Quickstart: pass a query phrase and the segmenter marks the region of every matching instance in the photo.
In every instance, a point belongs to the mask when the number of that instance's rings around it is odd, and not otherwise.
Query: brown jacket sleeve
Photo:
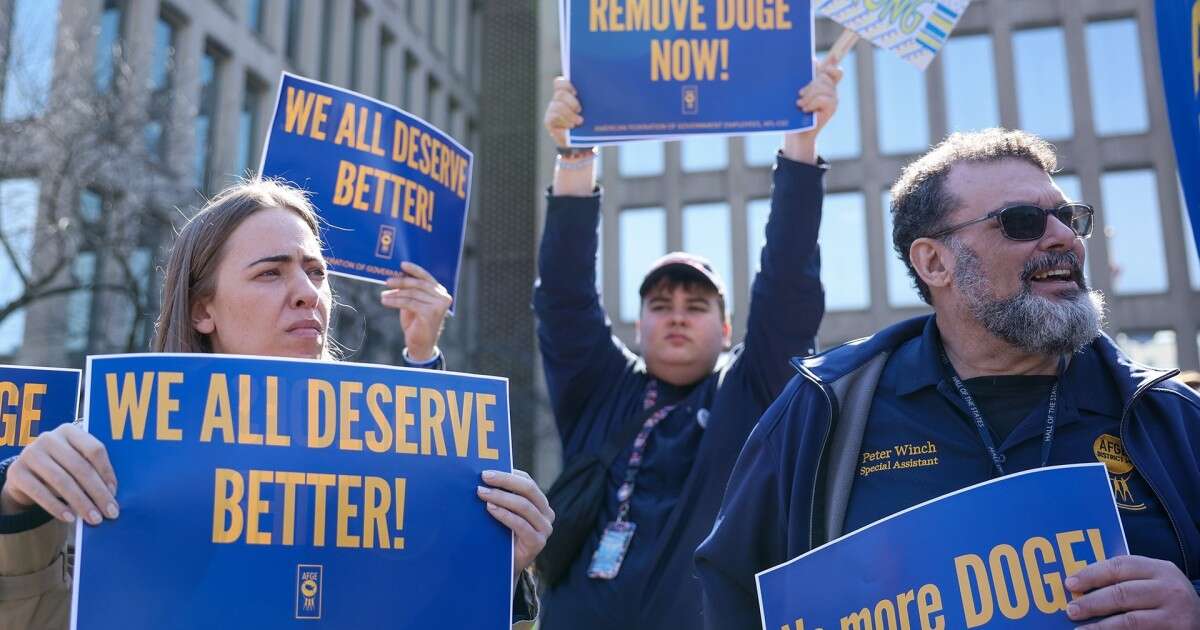
[[[36,528],[18,533],[0,535],[0,630],[66,630],[69,625],[71,598],[71,582],[73,558],[68,553],[66,541],[70,526],[55,519]]]

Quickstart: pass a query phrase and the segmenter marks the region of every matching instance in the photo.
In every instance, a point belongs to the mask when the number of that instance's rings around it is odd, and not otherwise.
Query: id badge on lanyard
[[[617,576],[633,538],[637,525],[627,520],[631,507],[631,500],[642,461],[647,441],[654,427],[671,413],[676,405],[672,404],[661,407],[647,418],[635,439],[623,482],[617,493],[619,504],[617,519],[606,526],[589,565],[587,573],[588,578],[612,580]],[[652,409],[657,399],[657,381],[651,381],[647,387],[644,409]]]
[[[636,525],[628,521],[613,521],[608,524],[603,533],[598,546],[592,557],[587,573],[589,578],[600,579],[614,579],[619,572],[625,556],[632,540]]]

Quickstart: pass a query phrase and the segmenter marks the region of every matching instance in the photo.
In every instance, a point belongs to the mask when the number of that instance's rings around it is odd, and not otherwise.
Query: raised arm
[[[444,327],[444,321],[452,301],[450,294],[429,272],[417,264],[405,261],[401,265],[401,274],[387,280],[387,289],[381,292],[380,299],[382,305],[399,310],[399,319],[405,340],[403,359],[405,367],[413,367],[429,369],[445,369],[444,359],[437,345]]]
[[[538,260],[538,279],[535,285],[533,303],[538,322],[537,332],[550,399],[564,442],[569,440],[579,413],[587,398],[608,386],[636,359],[612,335],[610,324],[600,302],[595,276],[600,200],[595,184],[594,163],[596,156],[591,150],[573,151],[565,148],[567,130],[581,123],[580,107],[573,88],[565,79],[558,78],[545,117],[545,127],[561,151],[556,163],[554,182],[550,192]]]
[[[814,81],[800,91],[797,107],[816,115],[816,127],[810,131],[787,134],[775,169],[770,214],[766,230],[766,244],[760,256],[760,270],[753,282],[744,351],[741,361],[763,400],[773,400],[793,373],[788,363],[790,357],[812,353],[815,348],[815,337],[824,313],[824,293],[820,278],[820,257],[817,243],[824,194],[823,177],[827,166],[817,158],[817,136],[837,110],[837,85],[843,73],[831,59],[817,64]]]

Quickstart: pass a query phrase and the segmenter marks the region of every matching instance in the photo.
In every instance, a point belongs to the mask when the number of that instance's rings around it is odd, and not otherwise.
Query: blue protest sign
[[[471,152],[445,133],[413,115],[369,97],[284,72],[281,79],[272,123],[264,149],[260,173],[265,177],[279,177],[309,191],[322,219],[328,224],[323,231],[324,253],[333,273],[380,283],[399,273],[401,261],[412,261],[425,268],[455,296],[467,217],[473,157]]]
[[[915,506],[858,530],[756,576],[763,629],[776,630],[1019,627],[1025,629],[1069,629],[1077,626],[1066,617],[1069,596],[1064,587],[1065,578],[1088,564],[1128,552],[1105,465],[1096,463],[1035,469],[979,484]]]
[[[1194,240],[1200,248],[1200,0],[1157,0],[1156,5],[1157,34],[1165,97],[1179,175],[1190,217]]]
[[[77,416],[77,410],[81,377],[79,370],[69,369],[0,365],[0,460],[16,455],[38,434],[52,430],[61,424],[74,421]]]
[[[118,479],[119,519],[77,529],[73,628],[103,629],[328,627],[335,628],[507,628],[511,625],[512,532],[489,515],[475,491],[484,469],[511,471],[507,386],[505,379],[348,363],[191,354],[144,354],[89,357],[85,410],[88,430],[105,445]]]
[[[560,0],[564,73],[576,87],[583,109],[583,124],[570,132],[569,141],[578,145],[697,134],[777,133],[812,128],[813,119],[795,106],[799,90],[811,81],[813,74],[812,10],[810,0],[686,0],[663,2],[628,0]]]

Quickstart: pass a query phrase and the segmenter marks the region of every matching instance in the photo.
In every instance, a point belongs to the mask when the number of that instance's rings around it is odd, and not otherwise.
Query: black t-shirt
[[[1002,442],[1010,435],[1013,430],[1031,411],[1048,397],[1050,389],[1057,380],[1057,375],[1005,375],[978,377],[964,380],[964,384],[974,399],[985,421],[997,439],[997,443]]]

